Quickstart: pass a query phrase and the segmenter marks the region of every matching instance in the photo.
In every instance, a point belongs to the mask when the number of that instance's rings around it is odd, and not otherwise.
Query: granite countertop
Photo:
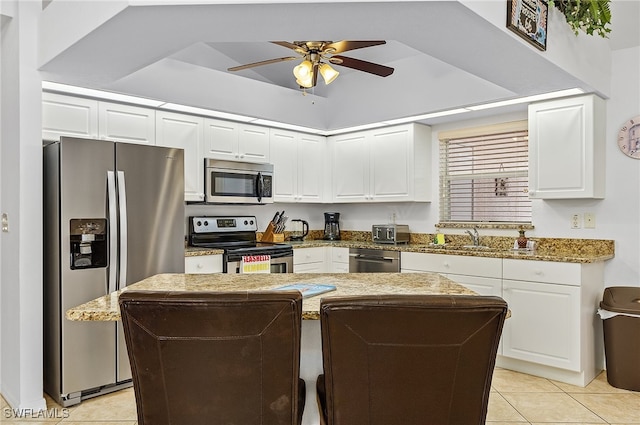
[[[303,299],[303,319],[318,320],[319,316],[320,299],[327,297],[351,295],[414,294],[475,295],[478,294],[447,278],[435,273],[369,273],[347,274],[286,274],[158,274],[131,285],[120,291],[115,292],[70,309],[66,313],[66,318],[75,321],[116,321],[120,319],[118,304],[118,293],[132,289],[143,290],[172,291],[224,291],[269,290],[283,285],[297,283],[331,284],[336,286],[338,290]]]
[[[407,244],[380,244],[372,242],[370,232],[344,231],[346,237],[339,241],[329,241],[321,239],[321,235],[317,235],[304,241],[288,241],[284,242],[292,245],[294,249],[330,246],[336,247],[355,248],[384,249],[405,252],[430,253],[482,257],[577,263],[591,263],[613,259],[615,252],[615,242],[611,240],[555,238],[534,238],[539,247],[534,251],[511,249],[515,238],[486,236],[481,238],[481,244],[487,246],[483,249],[464,248],[469,242],[468,237],[464,235],[447,235],[448,240],[445,245],[434,245],[429,242],[433,239],[433,235],[425,234],[411,234],[411,242]],[[214,255],[223,253],[221,249],[198,248],[186,246],[184,256]]]

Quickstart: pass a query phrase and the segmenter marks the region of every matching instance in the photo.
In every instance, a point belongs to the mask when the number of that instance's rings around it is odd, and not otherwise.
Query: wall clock
[[[625,123],[620,129],[618,137],[618,146],[623,153],[632,158],[640,159],[640,116],[636,116]]]

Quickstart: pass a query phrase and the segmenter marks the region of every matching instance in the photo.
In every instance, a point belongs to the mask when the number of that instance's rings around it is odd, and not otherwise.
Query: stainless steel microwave
[[[205,202],[219,204],[264,204],[273,202],[273,164],[266,164],[205,159]]]

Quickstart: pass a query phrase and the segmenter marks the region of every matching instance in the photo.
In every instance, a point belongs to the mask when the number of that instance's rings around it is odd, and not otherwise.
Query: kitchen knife
[[[274,226],[277,225],[279,217],[279,213],[277,210],[272,220],[271,221],[271,222]]]

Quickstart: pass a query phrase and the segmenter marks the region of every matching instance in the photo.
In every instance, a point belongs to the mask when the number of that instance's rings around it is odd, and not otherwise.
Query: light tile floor
[[[640,424],[640,392],[633,392],[614,388],[608,384],[604,372],[585,388],[577,387],[546,379],[497,368],[494,373],[487,418],[487,425],[587,425],[604,424],[619,425]],[[76,425],[136,425],[136,410],[133,389],[129,389],[87,400],[80,404],[67,409],[61,408],[47,396],[48,411],[43,413],[34,412],[26,417],[19,417],[0,397],[1,407],[0,424],[7,425],[27,424],[34,425],[51,425],[55,424]]]

